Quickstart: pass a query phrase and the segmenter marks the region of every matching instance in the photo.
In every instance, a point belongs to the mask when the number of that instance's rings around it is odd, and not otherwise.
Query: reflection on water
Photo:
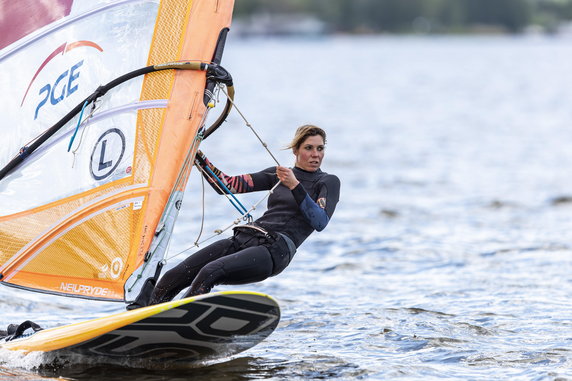
[[[238,105],[283,164],[292,164],[291,153],[280,149],[288,143],[296,125],[311,122],[324,126],[329,134],[324,170],[338,175],[342,181],[342,198],[330,227],[314,235],[300,249],[290,267],[279,276],[241,289],[265,292],[279,299],[283,318],[276,331],[265,342],[227,362],[182,370],[136,369],[98,364],[59,364],[54,368],[34,369],[34,360],[16,362],[0,353],[0,378],[10,377],[11,372],[31,372],[39,377],[66,377],[76,379],[166,379],[243,380],[256,378],[333,379],[438,378],[461,379],[550,379],[572,377],[572,293],[571,268],[572,222],[571,155],[572,78],[569,74],[572,46],[567,40],[500,37],[384,38],[361,37],[311,40],[229,40],[223,63],[235,77]],[[119,304],[69,300],[1,288],[2,324],[31,319],[48,326],[105,315],[121,309]],[[230,174],[261,169],[274,164],[235,113],[221,130],[204,142],[202,148],[217,165]],[[192,180],[170,252],[177,253],[192,244],[197,235],[201,193],[196,176]],[[232,209],[219,197],[207,191],[207,231],[230,224]],[[259,195],[243,197],[246,203],[258,201]]]

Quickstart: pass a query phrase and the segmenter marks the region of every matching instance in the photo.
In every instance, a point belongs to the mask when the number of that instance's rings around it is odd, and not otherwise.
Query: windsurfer
[[[185,288],[190,287],[183,297],[208,293],[217,284],[241,284],[258,282],[282,272],[289,264],[297,249],[314,230],[320,231],[325,228],[333,214],[339,198],[340,184],[338,177],[321,171],[320,167],[325,153],[326,135],[324,129],[311,125],[305,125],[297,129],[294,139],[289,146],[296,158],[294,168],[278,166],[268,168],[256,173],[234,176],[228,176],[219,170],[199,151],[196,158],[197,165],[211,170],[202,172],[214,189],[221,193],[221,189],[214,186],[219,179],[231,193],[244,193],[272,189],[278,180],[282,183],[269,195],[267,211],[253,223],[235,227],[233,237],[220,240],[198,251],[167,272],[162,276],[148,299],[140,298],[134,303],[129,305],[129,309],[170,301]]]

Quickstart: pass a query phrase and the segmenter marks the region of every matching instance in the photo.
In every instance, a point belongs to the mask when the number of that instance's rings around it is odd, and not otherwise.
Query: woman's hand
[[[295,188],[299,183],[299,182],[296,178],[293,172],[290,168],[280,166],[276,166],[276,173],[278,177],[282,184],[289,188],[291,190]]]

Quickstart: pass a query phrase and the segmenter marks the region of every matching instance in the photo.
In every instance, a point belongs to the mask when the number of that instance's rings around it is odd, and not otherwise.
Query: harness
[[[271,244],[277,241],[281,237],[283,238],[287,245],[290,257],[291,258],[293,256],[297,249],[293,241],[286,235],[281,233],[269,231],[257,225],[251,224],[245,224],[233,228],[235,234],[239,232],[243,232],[259,238],[266,239],[267,243]]]

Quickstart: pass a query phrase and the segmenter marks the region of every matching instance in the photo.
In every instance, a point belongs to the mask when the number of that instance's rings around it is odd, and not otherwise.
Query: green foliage
[[[564,19],[572,19],[572,0],[278,0],[236,0],[235,13],[238,18],[260,13],[301,14],[309,14],[325,22],[330,30],[342,32],[388,32],[393,33],[417,31],[419,26],[424,26],[426,32],[471,31],[473,28],[491,27],[513,33],[517,33],[532,23],[542,23],[545,19],[553,23]]]

